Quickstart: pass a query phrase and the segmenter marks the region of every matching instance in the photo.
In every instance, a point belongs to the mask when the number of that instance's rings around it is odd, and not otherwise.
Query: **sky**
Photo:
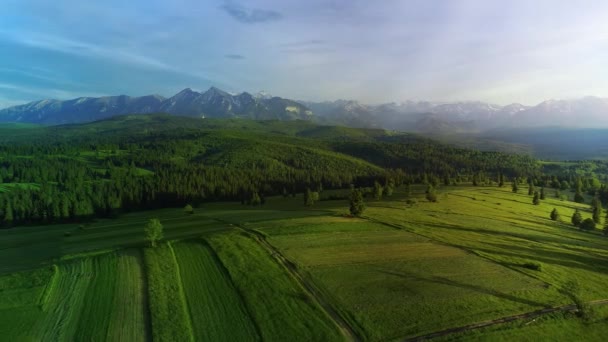
[[[514,103],[535,104],[547,99],[592,96],[608,97],[608,1],[602,0],[398,0],[369,1],[365,0],[246,0],[115,0],[93,1],[69,0],[2,0],[0,7],[0,108],[44,98],[67,99],[84,96],[161,94],[168,97],[187,87],[203,91],[212,85],[231,92],[262,91],[288,98],[306,100],[354,99],[367,103],[396,102],[408,100],[457,101],[476,100],[500,104]]]

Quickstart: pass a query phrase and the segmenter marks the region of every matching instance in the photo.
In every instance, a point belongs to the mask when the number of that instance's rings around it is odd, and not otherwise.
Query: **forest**
[[[27,224],[78,221],[96,217],[113,217],[124,212],[218,201],[238,201],[243,204],[263,205],[265,197],[276,195],[293,196],[297,193],[327,189],[368,188],[376,184],[398,186],[409,184],[455,185],[466,182],[476,185],[504,184],[505,179],[531,183],[536,186],[564,190],[570,189],[598,196],[604,203],[608,198],[608,192],[602,183],[607,164],[603,162],[578,162],[548,163],[523,155],[478,151],[453,147],[414,135],[383,130],[348,128],[316,125],[308,122],[259,122],[244,120],[201,120],[157,114],[152,115],[122,116],[87,124],[46,127],[38,126],[16,127],[11,125],[0,127],[0,221],[4,227]]]

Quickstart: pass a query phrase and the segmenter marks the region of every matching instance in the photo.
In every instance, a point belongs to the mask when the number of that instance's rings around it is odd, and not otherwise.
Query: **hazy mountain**
[[[353,101],[337,100],[339,101],[316,103],[306,102],[307,106],[311,108],[319,120],[361,127],[379,127],[390,129],[405,130],[423,132],[473,132],[484,131],[500,128],[547,127],[551,126],[585,128],[608,127],[608,99],[593,97],[586,97],[581,99],[571,100],[552,100],[543,102],[536,106],[526,106],[516,103],[504,106],[479,102],[437,103],[422,101],[418,102],[410,101],[399,103],[389,103],[377,105],[366,105]]]
[[[321,102],[296,101],[272,96],[266,92],[232,94],[211,86],[206,92],[198,92],[188,88],[169,98],[153,95],[140,97],[118,96],[95,98],[80,98],[66,101],[43,100],[0,110],[0,122],[18,122],[44,124],[57,124],[87,122],[98,120],[116,115],[162,112],[178,115],[209,118],[243,118],[259,120],[313,120],[321,123],[366,128],[380,128],[427,133],[473,133],[498,129],[548,127],[591,128],[608,127],[608,99],[589,97],[573,100],[549,100],[534,106],[525,106],[517,103],[503,106],[481,102],[440,103],[424,101],[411,101],[370,105],[351,100],[341,100]]]
[[[44,124],[59,124],[89,122],[123,114],[141,114],[157,112],[164,112],[177,115],[220,118],[234,118],[292,120],[298,119],[305,120],[311,119],[312,113],[308,108],[297,102],[277,97],[263,98],[257,98],[246,92],[237,95],[233,95],[213,87],[203,93],[197,92],[188,88],[167,99],[160,96],[154,95],[140,97],[118,96],[95,98],[79,98],[65,101],[53,100],[45,100],[33,102],[0,110],[0,122],[18,122]]]
[[[139,97],[131,97],[122,95],[118,96],[94,98],[84,97],[66,101],[52,100],[44,100],[7,108],[0,111],[0,121],[5,122],[17,122],[47,124],[52,124],[73,123],[94,121],[120,114],[135,113],[151,113],[157,111],[164,98],[160,96],[154,95]]]

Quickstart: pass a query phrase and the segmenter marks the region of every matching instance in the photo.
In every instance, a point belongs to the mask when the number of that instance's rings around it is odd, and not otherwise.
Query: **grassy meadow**
[[[11,341],[72,340],[101,341],[166,341],[170,340],[257,341],[311,340],[336,341],[351,339],[339,322],[344,321],[357,339],[373,341],[400,340],[475,323],[572,303],[566,284],[575,281],[581,288],[575,295],[586,301],[608,299],[608,240],[597,232],[581,232],[569,223],[572,213],[579,208],[585,218],[592,216],[588,205],[555,199],[550,190],[540,205],[534,206],[525,186],[515,195],[507,185],[503,187],[440,186],[437,204],[424,200],[424,187],[414,186],[409,197],[400,188],[390,197],[380,200],[366,199],[367,208],[361,218],[348,217],[346,200],[323,200],[306,209],[301,197],[272,197],[260,208],[231,203],[211,203],[195,208],[193,215],[176,208],[126,214],[120,217],[75,224],[21,227],[0,232],[0,336]],[[596,306],[586,320],[571,313],[559,313],[442,336],[437,340],[544,340],[569,339],[601,340],[607,333],[608,307]],[[165,229],[165,239],[155,249],[145,245],[143,227],[149,218],[159,218]],[[548,215],[556,207],[562,218],[553,222]],[[322,199],[348,191],[323,191]]]

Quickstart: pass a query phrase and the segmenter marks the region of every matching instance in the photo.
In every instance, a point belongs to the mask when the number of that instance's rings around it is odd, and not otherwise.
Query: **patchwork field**
[[[398,188],[393,196],[379,201],[367,199],[367,209],[361,218],[346,217],[347,204],[344,200],[320,201],[311,208],[302,207],[302,198],[268,198],[265,207],[250,207],[227,203],[215,203],[196,208],[192,216],[176,208],[129,214],[116,219],[77,224],[30,227],[0,231],[0,336],[10,341],[73,340],[91,341],[202,340],[224,341],[345,340],[353,338],[374,341],[404,339],[480,322],[572,303],[565,284],[574,281],[580,286],[579,297],[586,301],[608,299],[608,240],[598,233],[581,233],[568,222],[575,209],[581,209],[584,217],[590,217],[589,206],[548,198],[535,207],[528,195],[511,193],[510,188],[457,186],[440,188],[437,204],[424,200],[424,189],[416,186],[408,199]],[[436,337],[440,340],[532,340],[582,336],[586,340],[598,340],[607,334],[608,307],[595,305],[592,316],[584,320],[571,313],[560,313]],[[142,228],[151,217],[159,218],[165,228],[165,241],[155,248],[145,247]],[[561,222],[550,221],[549,214],[554,207],[561,213]]]

